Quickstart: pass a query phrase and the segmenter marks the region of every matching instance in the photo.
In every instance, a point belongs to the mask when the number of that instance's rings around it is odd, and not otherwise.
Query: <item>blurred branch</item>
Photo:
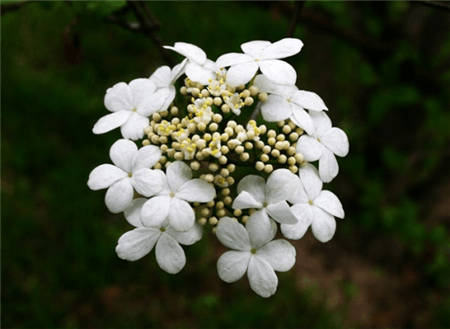
[[[438,1],[420,0],[413,0],[412,2],[422,5],[446,11],[450,13],[450,5],[447,3],[443,1]]]
[[[163,47],[163,42],[156,33],[156,30],[160,27],[159,23],[153,15],[147,3],[144,1],[127,0],[128,7],[132,10],[139,22],[139,31],[145,35],[153,41],[164,60],[172,66],[176,64],[170,53]],[[135,27],[131,27],[131,25],[128,25],[127,29],[135,30]]]
[[[1,4],[1,10],[0,8],[1,15],[6,14],[4,13],[15,11],[22,8],[23,7],[28,4],[32,2],[30,1],[20,1],[22,2],[18,2],[10,4]]]
[[[295,31],[295,29],[297,25],[300,14],[305,2],[305,0],[295,1],[294,9],[291,20],[289,26],[288,31],[287,29],[286,37],[292,37]]]

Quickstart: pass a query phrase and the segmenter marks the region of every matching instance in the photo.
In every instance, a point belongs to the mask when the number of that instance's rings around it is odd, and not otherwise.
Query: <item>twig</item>
[[[20,1],[22,2],[18,2],[10,4],[1,4],[1,9],[0,7],[1,15],[2,15],[8,12],[16,11],[17,10],[22,8],[26,5],[33,2],[29,1]]]
[[[443,10],[450,13],[450,5],[442,1],[438,1],[420,0],[413,0],[411,2],[430,7],[437,9]]]
[[[288,31],[287,29],[286,37],[292,37],[295,31],[300,13],[304,5],[305,1],[304,0],[300,0],[295,2],[294,9],[291,20],[289,26]]]
[[[156,31],[160,26],[152,14],[146,2],[140,1],[131,0],[127,0],[127,4],[134,13],[140,24],[141,32],[145,34],[148,38],[152,40],[155,45],[157,46],[158,50],[166,62],[173,66],[176,64],[174,60],[167,50],[163,46],[163,42],[156,33]]]

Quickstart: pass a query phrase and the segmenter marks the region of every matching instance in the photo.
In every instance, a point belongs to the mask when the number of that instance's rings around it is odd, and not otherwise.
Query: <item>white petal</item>
[[[325,190],[324,189],[314,200],[314,205],[321,208],[330,214],[339,218],[344,218],[345,214],[341,203],[337,196],[333,193],[329,191]]]
[[[171,91],[167,88],[162,88],[153,93],[146,96],[137,106],[137,113],[144,117],[148,117],[156,112],[161,110],[162,107],[165,103]]]
[[[147,227],[152,227],[159,228],[161,225],[168,217],[172,199],[168,196],[157,196],[150,199],[146,202],[144,204],[141,211],[140,216],[142,224]]]
[[[254,81],[253,85],[257,87],[260,92],[263,92],[271,94],[276,94],[280,95],[280,85],[277,85],[273,83],[269,80],[262,74],[258,74],[260,75],[257,75]]]
[[[195,214],[192,208],[186,201],[178,199],[175,196],[172,200],[170,208],[169,213],[170,226],[174,229],[178,231],[185,232],[191,229],[195,222]]]
[[[326,113],[322,111],[318,112],[314,111],[312,111],[308,114],[310,114],[311,118],[313,121],[315,128],[317,137],[319,137],[323,136],[326,132],[332,128],[332,124],[331,121]]]
[[[288,119],[292,114],[292,109],[290,104],[284,97],[274,94],[270,94],[266,102],[262,103],[261,109],[261,113],[264,119],[269,122],[275,122]]]
[[[299,176],[295,176],[295,183],[296,187],[295,192],[291,194],[287,200],[288,201],[293,204],[301,203],[305,203],[309,201],[309,199],[306,193],[300,178]]]
[[[144,228],[138,228],[124,234],[119,238],[118,243],[116,247],[116,251],[119,257],[126,260],[133,261],[137,260],[143,257],[149,253],[153,248],[160,235],[160,231],[158,229]]]
[[[121,110],[104,116],[97,121],[93,128],[93,134],[102,134],[110,131],[124,124],[128,119],[133,112],[125,110]]]
[[[216,235],[219,240],[222,244],[228,248],[247,252],[251,250],[249,235],[247,231],[242,224],[239,223],[228,217],[222,217],[219,221],[217,228]]]
[[[322,153],[323,148],[322,145],[318,142],[316,138],[306,135],[302,135],[299,139],[297,143],[296,150],[296,152],[301,153],[303,156],[304,160],[312,162],[312,161],[316,161],[321,158],[323,151]]]
[[[115,166],[108,164],[103,164],[93,169],[89,176],[88,187],[93,190],[98,190],[106,188],[110,186],[119,180],[123,178],[127,177],[128,174],[119,168]]]
[[[241,47],[242,51],[247,54],[255,58],[259,58],[264,49],[271,45],[271,42],[267,41],[255,40],[256,41],[252,41],[242,44]]]
[[[174,161],[167,169],[166,174],[169,186],[172,192],[176,193],[182,185],[188,181],[192,178],[192,171],[188,165],[181,161]]]
[[[206,60],[206,55],[204,51],[200,48],[199,47],[192,44],[181,42],[177,42],[176,44],[175,42],[175,47],[168,46],[164,46],[164,48],[172,50],[186,57],[191,61],[195,62],[201,65],[203,65]]]
[[[184,74],[186,64],[188,63],[188,59],[185,59],[180,63],[175,66],[172,70],[171,75],[171,80],[170,78],[171,84],[174,84],[177,79],[183,74]]]
[[[215,189],[212,185],[201,179],[194,179],[184,183],[179,189],[175,196],[180,199],[190,202],[209,202],[213,200],[216,195]]]
[[[150,168],[154,166],[159,160],[162,154],[160,148],[156,146],[152,145],[142,146],[135,155],[132,162],[132,169],[133,173],[143,168]]]
[[[323,183],[319,176],[318,170],[312,164],[308,163],[304,166],[299,169],[299,175],[308,198],[307,201],[315,199],[322,189]]]
[[[237,86],[248,83],[253,77],[256,73],[258,69],[258,64],[255,62],[246,62],[248,63],[239,64],[231,66],[227,72],[227,81],[229,85],[233,86]]]
[[[121,111],[123,110],[130,111],[133,109],[132,98],[131,90],[127,84],[123,82],[120,82],[115,85],[107,90],[104,100],[104,104],[107,109],[112,112]]]
[[[236,65],[249,62],[253,62],[254,60],[255,59],[251,56],[245,54],[237,53],[229,53],[221,56],[216,60],[216,65],[220,68],[224,68],[229,66]]]
[[[295,71],[293,67],[289,64],[283,61],[279,60],[263,60],[259,62],[261,72],[272,82],[276,84],[285,85],[294,85],[296,81],[297,76]]]
[[[263,204],[259,202],[249,193],[245,191],[242,191],[235,199],[233,202],[232,207],[234,209],[244,209],[255,208],[259,209],[263,207]]]
[[[252,214],[246,223],[246,227],[250,240],[251,246],[254,248],[258,248],[272,240],[276,233],[277,229],[276,223],[271,219],[269,217],[264,209],[262,209]]]
[[[156,169],[153,170],[160,176],[160,177],[163,182],[163,186],[162,190],[157,194],[159,195],[170,195],[171,192],[168,184],[166,175],[165,174],[162,170]]]
[[[292,96],[291,100],[303,108],[314,111],[319,111],[328,110],[328,109],[323,101],[317,94],[313,92],[305,91],[302,90],[297,92]]]
[[[319,161],[319,171],[321,180],[326,183],[330,182],[333,178],[337,176],[339,169],[338,164],[336,158],[332,152],[328,149],[326,147],[322,146],[322,156]]]
[[[131,179],[127,177],[114,183],[108,190],[105,197],[105,202],[108,209],[113,213],[119,213],[125,210],[130,204],[133,198],[134,192],[133,188],[131,184]]]
[[[134,105],[136,109],[143,101],[146,98],[150,95],[154,93],[156,89],[156,87],[155,83],[148,79],[144,78],[140,78],[138,79],[132,80],[129,84],[133,99],[133,105]]]
[[[272,267],[263,259],[259,257],[251,257],[248,268],[248,272],[247,272],[251,288],[259,295],[265,298],[267,298],[276,293],[278,283],[278,279]]]
[[[274,270],[278,271],[283,272],[287,271],[291,269],[295,263],[296,257],[296,250],[289,242],[285,240],[280,239],[272,241],[258,249],[255,255],[264,259]]]
[[[161,66],[150,76],[149,80],[153,82],[156,86],[156,87],[161,88],[168,87],[171,83],[171,70],[169,66]]]
[[[341,157],[347,156],[349,149],[349,142],[347,136],[344,131],[338,128],[331,128],[320,138],[322,143],[335,154]]]
[[[296,181],[294,175],[289,170],[285,169],[277,169],[270,175],[267,181],[265,189],[266,200],[268,204],[274,204],[288,199],[290,195],[295,192],[296,188]]]
[[[158,241],[155,248],[156,258],[157,262],[161,269],[171,274],[175,274],[179,272],[185,266],[186,262],[186,257],[184,252],[182,248],[174,238],[167,234],[162,234]]]
[[[198,241],[202,238],[203,232],[203,226],[197,224],[194,224],[194,225],[189,231],[185,232],[181,232],[177,231],[170,227],[170,226],[166,228],[166,233],[170,235],[179,243],[185,245],[191,245]]]
[[[149,125],[149,119],[140,115],[134,111],[129,117],[127,121],[121,126],[121,133],[124,138],[133,140],[142,139],[144,135],[144,128]]]
[[[135,190],[140,194],[146,197],[150,197],[156,194],[162,190],[163,186],[163,182],[158,174],[152,170],[147,168],[143,168],[134,173],[131,178],[132,184]]]
[[[294,123],[298,126],[305,130],[309,135],[313,135],[315,132],[314,124],[309,114],[301,107],[297,105],[292,103],[292,114],[293,118],[291,118]]]
[[[297,218],[296,217],[291,211],[289,206],[286,201],[281,201],[275,204],[269,204],[266,208],[266,210],[269,216],[278,222],[282,224],[294,224],[298,222]]]
[[[208,69],[193,62],[191,62],[186,65],[186,69],[185,70],[186,74],[192,81],[197,82],[198,82],[203,85],[208,85],[210,79],[214,79],[215,77],[215,73],[209,69]]]
[[[132,225],[136,227],[143,227],[143,225],[141,221],[141,211],[143,206],[148,200],[149,199],[141,198],[136,198],[138,199],[134,199],[124,212],[124,215],[127,221]]]
[[[265,48],[261,54],[261,59],[279,59],[288,57],[292,56],[296,54],[301,50],[303,46],[303,42],[298,39],[292,38],[287,38],[280,40]]]
[[[284,236],[290,239],[297,240],[302,238],[311,224],[314,215],[313,210],[313,206],[306,204],[297,204],[293,206],[292,205],[291,210],[297,218],[298,222],[294,225],[290,225],[282,224],[281,226],[281,230]]]
[[[255,175],[248,175],[243,178],[238,184],[237,189],[237,193],[239,194],[243,191],[245,191],[249,193],[253,196],[255,200],[261,203],[265,203],[265,182],[263,178],[259,176]]]
[[[160,107],[158,111],[164,111],[168,110],[168,108],[174,100],[176,95],[176,90],[174,86],[169,86],[167,90],[169,91],[168,95],[165,100],[164,104]]]
[[[251,253],[247,251],[228,251],[223,254],[219,257],[217,264],[217,268],[219,276],[222,280],[228,283],[234,282],[242,278],[246,271],[250,260]]]
[[[138,149],[135,143],[129,140],[123,139],[119,139],[111,146],[109,155],[112,161],[115,165],[123,170],[129,174],[132,170],[132,161],[138,150]]]
[[[320,241],[324,243],[330,240],[333,236],[335,232],[336,228],[336,222],[334,217],[323,210],[317,207],[313,207],[314,216],[311,227],[314,236]]]

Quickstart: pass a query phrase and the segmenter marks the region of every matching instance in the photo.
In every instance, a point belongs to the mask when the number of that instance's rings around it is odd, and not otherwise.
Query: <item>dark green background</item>
[[[218,279],[215,262],[224,250],[207,228],[204,240],[186,249],[188,263],[179,275],[172,276],[159,269],[152,254],[139,261],[131,263],[120,260],[114,250],[118,237],[130,228],[122,216],[109,213],[104,204],[104,192],[92,192],[86,184],[89,173],[97,165],[109,162],[109,147],[121,134],[117,131],[95,137],[91,131],[93,124],[107,112],[103,105],[104,90],[118,82],[148,76],[163,62],[154,44],[142,34],[132,33],[107,22],[105,18],[115,9],[123,6],[123,2],[38,2],[2,15],[2,308],[2,326],[43,328],[238,327],[252,328],[405,327],[449,327],[449,57],[449,13],[412,2],[306,2],[294,35],[305,43],[303,50],[288,61],[297,69],[299,89],[315,91],[324,99],[334,124],[346,131],[350,140],[350,154],[339,162],[341,173],[327,188],[339,195],[347,216],[338,222],[336,235],[331,242],[322,245],[309,234],[295,243],[298,256],[293,271],[277,274],[280,280],[277,295],[265,300],[252,292],[246,278],[230,285]],[[161,24],[158,34],[168,46],[180,40],[198,45],[214,60],[223,53],[238,51],[241,43],[257,39],[276,41],[283,38],[288,28],[291,3],[223,2],[148,2],[149,6]],[[130,12],[126,19],[136,20]]]

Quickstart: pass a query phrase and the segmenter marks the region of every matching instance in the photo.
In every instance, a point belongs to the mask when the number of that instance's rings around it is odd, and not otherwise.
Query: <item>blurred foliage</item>
[[[178,276],[170,276],[157,267],[153,254],[138,262],[130,263],[117,259],[114,249],[118,237],[129,228],[122,216],[109,214],[103,203],[103,192],[91,192],[86,185],[89,172],[99,164],[109,162],[108,148],[121,134],[117,131],[100,136],[91,134],[93,123],[106,113],[102,105],[105,89],[118,82],[146,76],[163,63],[151,41],[141,34],[133,34],[107,22],[105,18],[124,6],[124,1],[81,2],[39,2],[28,4],[18,11],[2,15],[2,171],[3,327],[196,327],[319,328],[342,327],[345,320],[345,305],[330,312],[322,301],[317,301],[317,291],[298,290],[295,279],[302,273],[280,273],[279,292],[268,300],[255,296],[245,280],[229,285],[218,280],[215,267],[219,246],[210,233],[195,246],[186,248],[188,260],[186,268]],[[440,297],[439,307],[430,306],[429,328],[448,325],[449,232],[448,218],[436,217],[434,210],[442,196],[437,188],[444,184],[448,194],[449,126],[449,33],[435,33],[445,14],[404,2],[375,3],[307,2],[303,14],[319,10],[337,27],[358,31],[367,41],[378,40],[389,50],[365,51],[337,36],[321,33],[301,23],[294,34],[306,43],[301,53],[288,61],[297,67],[299,88],[318,92],[328,105],[333,123],[347,132],[350,140],[350,155],[338,161],[342,172],[330,186],[343,202],[347,217],[338,223],[336,242],[345,247],[351,237],[360,236],[356,250],[370,259],[370,252],[363,247],[383,236],[399,243],[404,261],[412,262],[422,279],[420,294]],[[274,6],[234,3],[150,2],[150,7],[162,26],[158,33],[167,45],[180,40],[197,44],[213,59],[226,52],[238,51],[241,43],[256,39],[278,40],[284,36],[289,23]],[[360,291],[354,282],[345,280],[340,283],[348,301],[356,297]],[[373,259],[374,267],[392,270],[389,263]],[[383,255],[388,258],[392,250],[384,250]],[[135,20],[129,12],[126,19]]]

